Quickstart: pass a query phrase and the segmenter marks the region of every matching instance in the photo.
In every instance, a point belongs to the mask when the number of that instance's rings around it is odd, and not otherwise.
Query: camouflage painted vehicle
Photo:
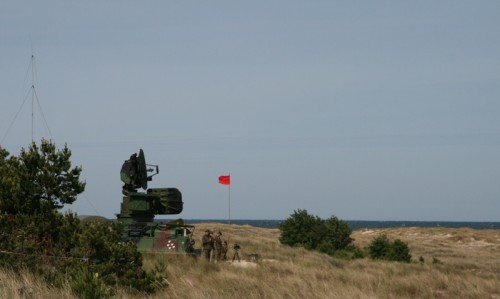
[[[180,219],[164,223],[159,223],[154,220],[155,215],[168,215],[181,214],[183,207],[182,194],[177,188],[147,188],[147,182],[152,180],[153,176],[159,173],[158,165],[150,165],[146,164],[143,150],[141,149],[138,155],[134,154],[123,163],[120,174],[124,184],[122,189],[123,199],[120,212],[117,216],[117,222],[122,234],[123,241],[131,241],[137,244],[139,250],[144,251],[194,254],[194,241],[192,237],[195,226],[186,224]],[[138,192],[139,187],[147,192]]]

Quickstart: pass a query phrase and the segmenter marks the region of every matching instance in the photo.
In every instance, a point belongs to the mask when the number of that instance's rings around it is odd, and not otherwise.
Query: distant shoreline
[[[434,227],[457,228],[488,229],[500,229],[500,222],[478,222],[456,221],[376,221],[354,220],[346,220],[346,221],[351,229],[355,230],[367,228],[387,228],[410,227]],[[230,224],[247,225],[264,228],[278,228],[280,223],[281,223],[285,220],[256,220],[232,219]],[[193,224],[200,223],[220,223],[227,224],[229,220],[225,219],[183,219],[187,223]],[[173,219],[157,218],[156,221],[161,222],[167,221]]]

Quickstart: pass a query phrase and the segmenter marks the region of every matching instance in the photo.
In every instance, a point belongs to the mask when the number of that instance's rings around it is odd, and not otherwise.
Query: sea
[[[410,227],[434,227],[457,228],[488,229],[500,229],[500,222],[467,222],[435,221],[376,221],[354,220],[345,220],[352,230],[365,229],[387,228]],[[246,225],[263,228],[278,228],[279,226],[284,220],[244,220],[237,219],[229,221],[231,224]],[[222,223],[227,224],[229,220],[225,219],[184,219],[184,222],[189,224],[204,223]]]

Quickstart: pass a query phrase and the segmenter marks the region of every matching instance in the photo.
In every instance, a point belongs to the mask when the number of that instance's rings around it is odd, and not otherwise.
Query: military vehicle
[[[138,155],[135,153],[123,163],[120,173],[121,179],[124,184],[122,189],[123,199],[120,212],[117,216],[117,222],[125,242],[131,241],[137,244],[139,250],[143,251],[194,254],[194,241],[192,237],[195,227],[184,223],[182,218],[164,223],[159,223],[154,220],[155,215],[173,215],[180,214],[183,209],[182,193],[176,188],[148,188],[148,182],[152,181],[152,177],[159,173],[158,165],[146,164],[143,150],[141,148]],[[146,190],[145,192],[138,192],[139,188]]]

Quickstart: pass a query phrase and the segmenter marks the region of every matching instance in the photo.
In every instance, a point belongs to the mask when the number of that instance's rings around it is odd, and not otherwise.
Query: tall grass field
[[[340,259],[316,252],[281,245],[279,241],[279,230],[253,227],[246,225],[211,223],[201,223],[196,225],[195,235],[198,249],[203,230],[207,229],[223,231],[222,237],[231,245],[228,255],[230,261],[233,255],[232,244],[237,243],[241,246],[239,253],[242,261],[208,262],[200,258],[171,254],[144,254],[144,267],[163,272],[168,287],[152,295],[132,294],[120,289],[116,290],[116,298],[311,298],[500,298],[500,230],[477,230],[465,228],[412,228],[362,229],[353,231],[354,243],[361,248],[366,248],[374,238],[383,233],[391,239],[400,239],[408,244],[412,258],[412,263],[376,261],[367,258],[348,260]],[[69,286],[61,289],[49,287],[31,274],[19,275],[0,271],[0,298],[75,298]]]

